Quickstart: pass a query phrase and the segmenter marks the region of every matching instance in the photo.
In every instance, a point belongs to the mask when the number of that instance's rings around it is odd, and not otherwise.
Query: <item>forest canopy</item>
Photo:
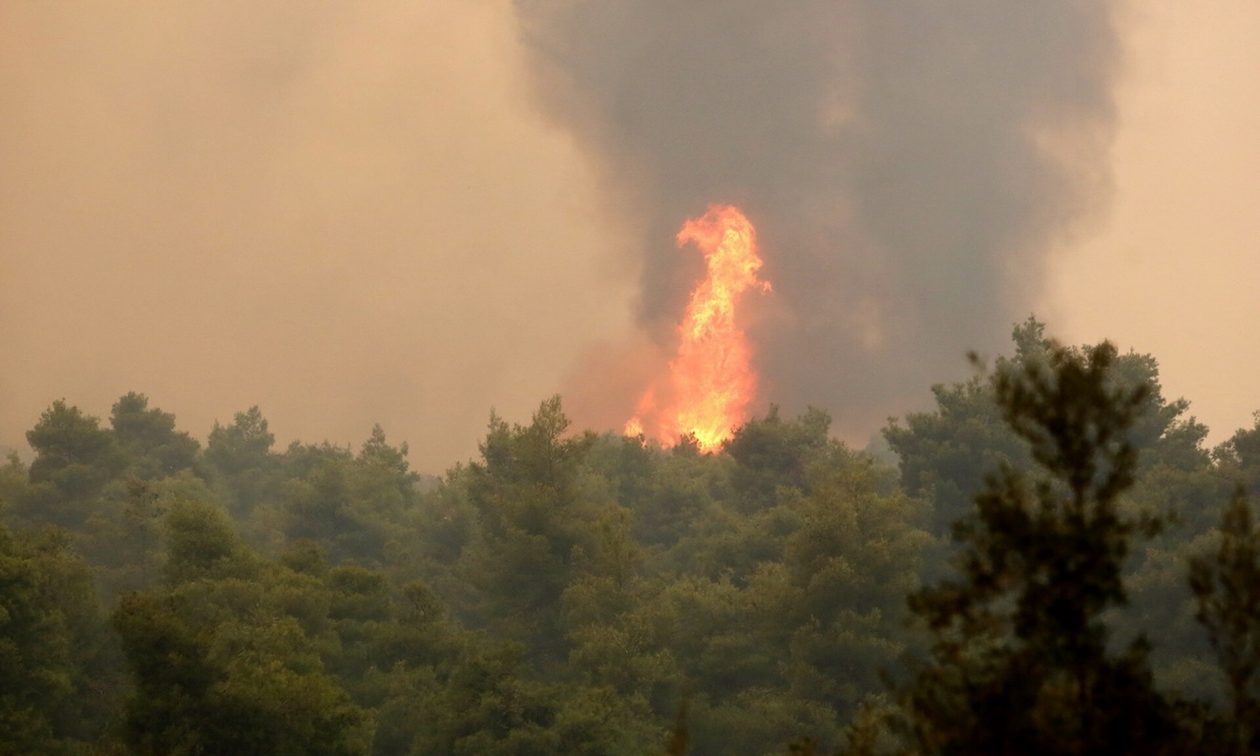
[[[1213,449],[1185,400],[1164,397],[1155,358],[1102,344],[1062,347],[1033,319],[1014,329],[1013,350],[963,383],[934,386],[935,407],[889,422],[884,452],[853,449],[830,436],[831,417],[817,408],[789,418],[775,408],[739,427],[717,453],[704,453],[686,437],[674,446],[571,428],[558,396],[543,401],[527,425],[491,417],[477,456],[434,478],[412,471],[406,450],[377,425],[357,448],[296,442],[280,449],[261,409],[248,408],[198,441],[141,393],[127,393],[102,420],[59,398],[25,435],[34,457],[8,456],[0,481],[0,753],[514,754],[801,753],[1260,753],[1260,540],[1250,504],[1260,492],[1260,418]]]

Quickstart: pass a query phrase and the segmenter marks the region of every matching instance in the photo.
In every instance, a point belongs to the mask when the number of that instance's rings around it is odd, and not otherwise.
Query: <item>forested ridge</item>
[[[34,457],[9,456],[0,478],[0,753],[360,754],[931,753],[1260,753],[1260,541],[1249,505],[1260,495],[1260,418],[1213,449],[1185,400],[1164,397],[1154,357],[1101,345],[1060,347],[1031,319],[1015,328],[1012,350],[963,383],[936,386],[934,409],[890,421],[878,449],[854,450],[829,436],[831,418],[819,409],[786,418],[775,408],[741,426],[717,454],[683,440],[673,447],[571,428],[558,397],[542,402],[529,424],[512,424],[492,415],[477,457],[435,478],[418,475],[379,425],[358,448],[296,442],[281,449],[257,406],[212,429],[204,446],[139,392],[122,396],[103,420],[55,400],[26,435]]]

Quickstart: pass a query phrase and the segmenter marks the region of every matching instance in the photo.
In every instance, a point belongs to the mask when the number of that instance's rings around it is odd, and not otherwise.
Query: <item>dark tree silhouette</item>
[[[1146,660],[1147,643],[1139,637],[1121,656],[1109,654],[1103,612],[1127,601],[1120,571],[1134,533],[1155,530],[1152,518],[1124,516],[1118,506],[1119,495],[1132,485],[1137,460],[1129,435],[1143,411],[1149,387],[1115,380],[1116,349],[1105,343],[1081,350],[1051,345],[1043,358],[1000,366],[992,379],[995,396],[1007,424],[1027,443],[1039,472],[1030,476],[1005,463],[976,497],[977,511],[956,526],[961,576],[911,596],[911,607],[933,633],[932,656],[905,692],[911,728],[920,748],[932,753],[1160,753],[1176,748],[1177,732],[1171,707],[1153,690]]]
[[[1207,630],[1211,643],[1227,681],[1232,718],[1229,722],[1230,746],[1238,754],[1260,752],[1260,533],[1254,525],[1245,493],[1240,489],[1223,516],[1220,546],[1214,557],[1196,557],[1190,561],[1190,585],[1196,599],[1197,617]]]

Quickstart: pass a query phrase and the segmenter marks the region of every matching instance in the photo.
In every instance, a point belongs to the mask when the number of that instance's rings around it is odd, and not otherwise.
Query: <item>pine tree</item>
[[[932,656],[905,692],[909,723],[919,748],[930,753],[1121,754],[1166,752],[1176,748],[1177,732],[1171,706],[1153,689],[1146,659],[1147,643],[1139,637],[1119,656],[1111,654],[1102,613],[1127,601],[1120,573],[1132,536],[1156,529],[1153,518],[1125,516],[1118,505],[1121,494],[1132,485],[1137,461],[1129,433],[1142,414],[1149,386],[1119,381],[1113,369],[1116,350],[1108,343],[1080,350],[1051,345],[1042,358],[999,366],[991,381],[1005,422],[1028,444],[1038,473],[1030,476],[1007,464],[989,478],[976,500],[976,512],[955,526],[961,576],[911,596],[911,607],[933,634]]]

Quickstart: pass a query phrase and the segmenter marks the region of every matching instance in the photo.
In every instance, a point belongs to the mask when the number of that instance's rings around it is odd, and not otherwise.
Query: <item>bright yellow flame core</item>
[[[771,286],[756,275],[763,264],[757,250],[755,228],[739,209],[728,205],[713,205],[702,217],[687,220],[676,237],[679,247],[691,242],[704,254],[707,271],[705,279],[692,291],[679,330],[678,352],[669,365],[668,378],[649,387],[640,398],[635,415],[625,424],[626,435],[646,435],[668,445],[689,434],[694,436],[701,450],[714,451],[747,416],[747,407],[756,393],[757,377],[751,365],[751,351],[745,334],[736,319],[736,305],[742,293],[751,288],[768,292]],[[668,401],[658,402],[658,396],[668,397]]]

